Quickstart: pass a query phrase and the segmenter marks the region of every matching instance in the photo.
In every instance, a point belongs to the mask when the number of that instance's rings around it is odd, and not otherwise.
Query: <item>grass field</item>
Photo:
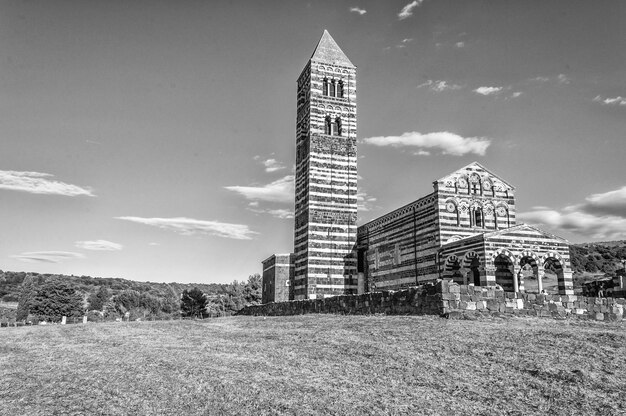
[[[0,332],[0,415],[315,415],[393,415],[397,414],[452,415],[456,414],[513,415],[545,414],[558,415],[613,415],[626,414],[626,324],[508,318],[496,318],[473,321],[456,321],[427,316],[354,316],[310,315],[291,317],[238,317],[201,321],[148,322],[2,328]]]

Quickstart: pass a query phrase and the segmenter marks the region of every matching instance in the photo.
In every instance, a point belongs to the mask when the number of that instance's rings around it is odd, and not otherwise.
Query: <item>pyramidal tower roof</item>
[[[310,60],[351,67],[355,67],[334,40],[327,30],[324,30],[323,34],[319,41],[313,54]]]

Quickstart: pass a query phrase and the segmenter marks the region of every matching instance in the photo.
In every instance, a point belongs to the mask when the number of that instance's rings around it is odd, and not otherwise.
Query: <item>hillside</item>
[[[32,276],[35,280],[37,284],[41,284],[46,279],[52,277],[60,277],[67,281],[77,290],[87,296],[98,291],[100,287],[104,287],[108,289],[111,295],[115,295],[125,290],[133,290],[159,297],[166,296],[171,289],[180,295],[184,290],[189,290],[195,287],[207,294],[216,296],[227,293],[230,284],[225,284],[211,283],[207,284],[199,283],[195,284],[175,283],[141,282],[118,278],[102,278],[85,276],[42,274],[30,272],[14,272],[8,271],[4,272],[0,269],[0,301],[9,302],[16,302],[18,297],[20,285],[28,275]]]

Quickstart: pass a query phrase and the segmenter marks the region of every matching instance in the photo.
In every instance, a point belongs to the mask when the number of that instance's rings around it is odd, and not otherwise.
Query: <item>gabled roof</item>
[[[567,244],[570,244],[567,240],[563,238],[547,232],[542,230],[538,228],[527,224],[522,223],[512,227],[495,231],[484,233],[484,237],[487,238],[495,237],[501,235],[505,235],[509,233],[518,231],[523,230],[527,230],[534,231],[547,237],[562,241]]]
[[[540,229],[533,226],[522,223],[509,228],[502,229],[493,231],[476,234],[471,235],[464,238],[447,243],[442,245],[442,248],[450,245],[473,240],[480,239],[488,240],[488,239],[517,232],[523,230],[529,230],[553,239],[558,240],[566,244],[571,244],[566,239],[544,231]]]
[[[320,62],[350,67],[355,68],[355,67],[334,40],[327,30],[324,30],[323,34],[318,43],[315,50],[312,55],[310,60]]]
[[[483,170],[491,176],[496,178],[511,189],[514,191],[515,187],[503,179],[498,175],[489,170],[479,163],[475,161],[439,179],[434,182],[443,182],[450,177],[456,176],[461,173],[467,170],[472,170],[469,168],[479,168]]]

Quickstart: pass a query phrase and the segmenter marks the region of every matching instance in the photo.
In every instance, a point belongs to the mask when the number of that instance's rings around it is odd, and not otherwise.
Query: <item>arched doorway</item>
[[[519,281],[518,283],[521,291],[523,287],[526,292],[533,293],[539,293],[541,290],[541,282],[539,282],[539,267],[536,259],[533,256],[527,255],[520,259],[519,265],[520,265]]]
[[[480,273],[479,269],[480,265],[479,257],[475,257],[471,259],[471,260],[469,268],[470,268],[469,277],[470,277],[469,281],[474,283],[475,286],[479,286],[481,285],[480,280]]]
[[[446,259],[444,273],[444,277],[452,278],[455,283],[460,284],[466,284],[464,281],[464,277],[461,271],[461,265],[459,260],[456,255],[451,255]]]
[[[554,257],[548,257],[543,264],[545,276],[544,285],[544,290],[548,293],[557,294],[566,294],[566,288],[563,267],[560,260]]]
[[[496,284],[500,285],[505,291],[510,292],[514,292],[514,266],[510,258],[505,255],[499,254],[494,260]]]

